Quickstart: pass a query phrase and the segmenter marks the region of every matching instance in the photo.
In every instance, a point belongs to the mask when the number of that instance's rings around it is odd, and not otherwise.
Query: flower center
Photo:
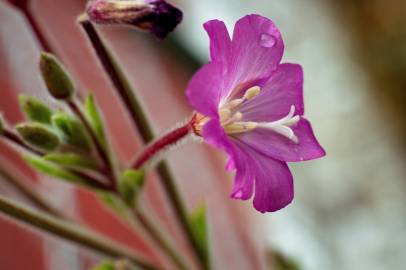
[[[300,119],[300,115],[295,115],[295,106],[291,105],[289,113],[284,117],[278,120],[270,122],[243,121],[243,114],[238,110],[241,105],[247,101],[252,99],[259,95],[262,89],[258,86],[254,86],[247,90],[242,98],[233,99],[223,104],[219,109],[219,115],[221,124],[227,134],[231,135],[245,132],[260,128],[269,129],[289,139],[295,143],[299,143],[298,139],[291,127],[297,123]],[[197,113],[194,128],[196,134],[201,135],[202,128],[210,119],[206,116]]]

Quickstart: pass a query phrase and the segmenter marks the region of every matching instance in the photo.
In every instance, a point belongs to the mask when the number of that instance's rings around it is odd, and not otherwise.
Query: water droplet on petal
[[[260,35],[260,45],[264,47],[269,48],[273,47],[276,43],[276,38],[270,34],[264,33]]]

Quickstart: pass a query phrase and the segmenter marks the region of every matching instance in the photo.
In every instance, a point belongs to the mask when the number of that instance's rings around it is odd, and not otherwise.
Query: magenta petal
[[[244,151],[244,149],[237,144],[234,144],[232,156],[229,158],[233,160],[234,169],[235,167],[236,172],[233,189],[230,196],[235,199],[246,200],[251,198],[254,190],[255,172],[255,168],[252,167],[251,157],[247,155]]]
[[[203,129],[203,135],[205,142],[225,152],[230,156],[229,160],[226,165],[227,170],[236,169],[237,171],[235,181],[233,189],[231,196],[232,198],[245,200],[251,198],[253,191],[254,182],[254,178],[248,157],[241,148],[240,148],[231,141],[229,139],[217,119],[213,119],[206,124]]]
[[[210,39],[210,53],[212,61],[226,63],[229,58],[231,51],[231,40],[229,34],[225,25],[223,21],[217,20],[212,20],[205,23],[204,27],[208,34]]]
[[[254,183],[255,181],[255,192],[253,204],[256,209],[262,213],[267,212],[276,211],[286,206],[292,201],[294,193],[293,188],[293,178],[286,163],[271,158],[260,153],[244,143],[232,140],[235,147],[235,154],[234,158],[236,165],[236,173],[235,184],[233,190],[232,197],[238,199],[248,199],[253,192]]]
[[[265,17],[258,15],[249,15],[242,18],[236,23],[233,34],[232,43],[232,61],[229,68],[231,76],[235,82],[233,86],[269,77],[279,64],[283,54],[284,46],[280,32],[272,21]]]
[[[218,116],[218,105],[220,100],[221,88],[222,84],[221,69],[221,64],[216,62],[212,62],[205,65],[197,71],[188,84],[186,91],[186,95],[190,104],[194,109],[203,114],[207,116],[214,117]]]
[[[260,94],[243,105],[240,111],[244,116],[244,120],[249,121],[262,121],[266,122],[279,120],[288,114],[292,105],[295,105],[295,115],[303,115],[304,111],[303,94],[303,71],[301,66],[297,64],[281,64],[262,87]]]
[[[268,157],[241,141],[233,139],[229,139],[217,119],[212,119],[203,127],[203,135],[206,142],[223,151],[229,155],[230,159],[228,163],[230,168],[236,168],[236,173],[235,180],[231,196],[232,198],[237,199],[246,200],[250,198],[254,192],[254,182],[255,184],[255,190],[254,207],[261,212],[266,212],[279,210],[289,204],[293,198],[293,179],[286,164]]]
[[[320,145],[315,137],[309,121],[301,117],[300,121],[295,126],[291,126],[293,131],[300,141],[297,144],[285,137],[269,129],[259,128],[249,132],[238,134],[237,138],[258,151],[268,156],[278,160],[289,162],[293,162],[309,160],[319,158],[325,155],[325,151]]]
[[[269,212],[273,212],[281,209],[290,204],[293,199],[294,195],[293,177],[286,163],[262,156],[256,159],[257,163],[255,187],[255,196],[253,202],[254,208],[262,213]]]

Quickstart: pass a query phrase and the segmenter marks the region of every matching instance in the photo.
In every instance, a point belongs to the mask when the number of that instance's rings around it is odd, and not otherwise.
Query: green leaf
[[[33,97],[24,95],[20,95],[19,100],[20,106],[27,118],[32,121],[41,123],[46,124],[50,124],[51,122],[52,110],[44,103],[38,99]]]
[[[55,56],[51,54],[47,53],[42,53],[40,59],[40,70],[45,83],[50,94],[56,99],[70,99],[74,91],[74,85],[67,71]]]
[[[54,126],[62,133],[64,141],[67,145],[72,146],[84,151],[90,151],[90,144],[84,127],[81,122],[76,119],[65,113],[60,112],[52,115],[52,122]]]
[[[189,219],[193,235],[198,246],[200,253],[203,254],[206,263],[209,265],[209,256],[208,235],[207,224],[206,213],[206,209],[205,205],[203,205],[195,209],[195,211],[190,214]]]
[[[141,188],[143,187],[144,181],[144,173],[143,171],[135,170],[130,170],[132,169],[124,171],[119,180],[119,184],[118,188],[119,192],[122,197],[124,201],[129,207],[133,207],[138,193]]]
[[[90,269],[93,270],[134,270],[139,269],[132,265],[129,260],[125,259],[121,259],[114,262],[109,260],[104,261],[97,265]]]
[[[114,262],[110,261],[105,261],[91,268],[91,270],[115,270]]]
[[[275,251],[271,251],[269,255],[271,256],[272,263],[275,269],[276,270],[300,270],[301,268],[297,262],[292,258],[288,257],[284,255],[279,252]]]
[[[22,157],[34,168],[40,172],[53,177],[70,182],[79,184],[84,185],[86,185],[86,181],[74,174],[54,164],[39,157],[31,155],[26,155]]]
[[[30,122],[26,122],[17,125],[16,128],[17,132],[21,135],[24,140],[35,148],[44,151],[52,151],[56,149],[59,145],[60,141],[58,135],[52,130],[48,127],[44,125],[39,123]]]
[[[96,170],[97,168],[97,164],[90,158],[75,154],[71,153],[67,154],[54,153],[44,156],[44,160],[49,161],[50,161],[59,165],[69,167],[76,167],[86,169]]]
[[[91,126],[95,133],[97,137],[97,138],[103,147],[106,147],[106,140],[103,123],[102,118],[100,114],[96,104],[95,103],[93,95],[89,93],[85,101],[85,106],[86,116],[91,125]]]
[[[115,213],[126,219],[127,219],[127,208],[123,201],[116,195],[109,192],[101,191],[97,193],[101,201]]]

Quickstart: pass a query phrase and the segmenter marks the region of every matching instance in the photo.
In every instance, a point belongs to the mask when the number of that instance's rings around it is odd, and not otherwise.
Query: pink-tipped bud
[[[90,20],[95,23],[104,24],[121,24],[134,26],[143,30],[149,31],[160,39],[164,38],[181,22],[183,15],[181,11],[177,8],[163,0],[92,0],[88,2],[86,10]]]

